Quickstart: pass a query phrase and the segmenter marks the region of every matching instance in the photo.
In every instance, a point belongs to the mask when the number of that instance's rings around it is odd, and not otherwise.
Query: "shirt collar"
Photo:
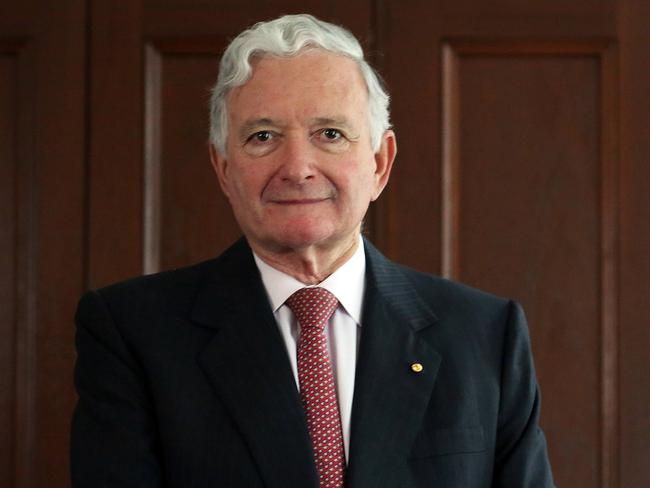
[[[364,246],[361,236],[354,254],[333,273],[317,285],[306,285],[287,274],[274,268],[262,260],[258,255],[252,252],[274,313],[279,309],[294,292],[307,286],[318,286],[326,289],[334,295],[345,310],[354,320],[360,326],[364,291],[365,291],[365,268],[366,264]]]

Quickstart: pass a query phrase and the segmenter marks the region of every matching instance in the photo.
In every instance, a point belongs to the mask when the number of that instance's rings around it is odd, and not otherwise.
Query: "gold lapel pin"
[[[410,367],[413,372],[415,373],[419,373],[423,371],[423,369],[424,369],[422,364],[418,362],[414,362],[416,363],[412,363]]]

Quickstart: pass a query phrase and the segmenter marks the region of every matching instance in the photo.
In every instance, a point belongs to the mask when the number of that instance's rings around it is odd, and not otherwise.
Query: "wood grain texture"
[[[385,62],[392,90],[396,126],[408,126],[408,132],[398,131],[399,154],[390,196],[400,218],[385,216],[391,227],[390,255],[424,270],[438,262],[438,271],[499,294],[518,298],[527,308],[543,397],[542,421],[547,432],[558,486],[620,487],[620,407],[624,393],[619,377],[619,344],[624,325],[619,314],[621,256],[618,250],[620,217],[618,175],[621,167],[618,118],[619,70],[615,4],[583,4],[488,2],[480,5],[469,2],[387,2],[387,7],[408,30],[387,37],[388,52],[397,45],[403,48]],[[439,97],[440,121],[428,109],[432,103],[425,96]],[[440,245],[430,244],[431,234],[440,236]],[[408,172],[404,184],[399,183],[400,171]],[[426,35],[417,27],[427,24]]]
[[[6,250],[12,261],[10,270],[3,264],[2,290],[10,290],[13,302],[8,314],[3,316],[3,339],[7,340],[2,357],[13,363],[2,370],[11,378],[3,376],[2,400],[11,399],[11,404],[3,413],[11,418],[11,430],[4,439],[9,443],[8,458],[3,452],[2,485],[29,488],[44,486],[65,486],[69,484],[67,447],[69,422],[74,402],[74,394],[71,381],[74,356],[72,318],[78,296],[83,289],[84,143],[84,98],[85,20],[84,1],[67,0],[60,2],[22,2],[16,8],[2,11],[0,25],[0,49],[4,69],[10,69],[2,83],[2,120],[12,126],[3,130],[3,161],[2,195],[3,203],[3,244],[13,248]],[[7,51],[12,60],[9,65],[5,64]],[[11,348],[11,357],[3,354]]]
[[[17,128],[17,107],[15,102],[17,98],[17,53],[0,41],[0,310],[4,310],[0,322],[0,388],[0,451],[12,454],[0,458],[0,486],[12,486],[14,479],[14,452],[15,432],[14,428],[16,399],[15,371],[16,367],[16,310],[17,295],[15,262],[18,251],[16,247],[16,204],[17,168],[16,138]]]
[[[147,92],[158,93],[157,99],[151,101],[152,109],[147,110],[159,116],[146,121],[145,132],[158,133],[157,146],[150,148],[152,156],[146,155],[146,161],[159,159],[151,173],[154,179],[145,182],[145,188],[152,187],[150,193],[157,197],[148,199],[144,214],[159,218],[158,230],[150,240],[151,249],[145,249],[145,258],[159,250],[158,262],[149,271],[172,268],[210,258],[225,250],[241,233],[232,215],[229,203],[222,194],[207,156],[208,105],[211,86],[214,82],[219,54],[223,49],[225,40],[188,40],[153,42],[148,55],[150,69],[158,71],[159,79],[146,87]]]
[[[616,49],[608,42],[502,42],[458,41],[445,47],[445,95],[444,130],[448,130],[443,151],[443,217],[451,220],[443,225],[444,273],[516,297],[528,305],[532,323],[547,327],[553,317],[536,313],[550,301],[565,306],[563,311],[554,306],[553,315],[570,316],[575,304],[584,300],[584,284],[600,283],[592,292],[591,315],[581,312],[565,325],[583,330],[574,340],[575,345],[592,336],[591,349],[602,351],[573,376],[574,386],[583,385],[586,375],[600,378],[584,407],[591,408],[593,417],[581,429],[593,430],[593,418],[600,417],[599,433],[592,430],[592,456],[596,456],[600,445],[600,486],[615,486],[617,478],[618,394],[617,252],[618,209],[617,178],[618,158]],[[542,372],[575,362],[575,356],[554,357],[559,344],[554,336],[552,345],[544,352],[544,342],[536,348],[542,383],[557,393],[563,385],[554,383]],[[561,446],[567,454],[558,456],[558,477],[585,484],[585,474],[592,472],[588,464],[580,472],[572,462],[570,471],[562,472],[563,460],[578,448],[564,439],[554,439],[550,430],[552,445]],[[575,63],[577,54],[597,65],[590,75],[568,81],[579,72],[569,67],[556,67],[555,74],[540,67],[551,60]],[[550,264],[571,248],[579,249],[581,257],[591,247],[591,275],[578,275],[589,267],[588,261],[581,266],[569,250],[568,259],[556,269]],[[552,416],[569,419],[564,410],[565,395],[546,406],[548,422],[556,423]],[[500,70],[505,71],[504,58],[518,64],[537,80],[524,80],[511,71],[495,75]],[[595,205],[583,215],[575,213],[577,201],[590,201]],[[548,256],[533,273],[517,273],[534,264],[534,256]],[[578,390],[567,385],[567,370],[563,367],[562,381],[569,396]],[[521,257],[521,247],[531,245],[540,246],[528,256]],[[577,191],[585,182],[594,184],[589,195]],[[486,248],[486,242],[501,236],[515,243],[497,242]],[[583,285],[566,288],[577,276]],[[469,65],[464,76],[470,81],[463,86],[463,64]],[[560,231],[555,225],[564,220],[569,226]],[[561,293],[554,299],[547,294],[552,288]],[[589,231],[583,225],[588,221],[597,225]],[[467,216],[467,205],[479,214]],[[569,185],[564,191],[558,187],[559,180]],[[468,68],[473,63],[484,64],[477,70]],[[504,221],[508,228],[493,232]],[[582,422],[586,410],[578,406]],[[572,421],[566,427],[575,429],[578,424]],[[547,289],[538,285],[546,281],[551,285]],[[567,169],[577,176],[562,175]],[[509,270],[506,264],[520,262]],[[592,174],[579,172],[590,167]],[[574,93],[559,94],[568,88]],[[471,243],[461,241],[463,234]],[[561,244],[566,239],[571,247]]]
[[[459,97],[458,108],[458,135],[455,195],[457,223],[449,226],[458,230],[454,278],[501,295],[514,297],[525,305],[529,318],[542,391],[554,393],[545,397],[543,417],[556,476],[570,486],[599,487],[601,474],[592,467],[601,464],[600,451],[601,368],[600,271],[601,266],[599,224],[602,220],[599,201],[601,183],[599,136],[600,100],[599,95],[600,77],[599,60],[595,55],[563,56],[562,47],[535,55],[536,49],[495,51],[477,40],[477,52],[465,47],[458,48],[458,90],[452,96]]]
[[[650,269],[650,193],[647,186],[650,181],[650,166],[648,158],[650,151],[650,98],[647,94],[650,83],[650,29],[650,3],[644,0],[625,0],[620,2],[619,24],[621,52],[620,121],[621,155],[620,178],[620,232],[619,236],[621,265],[620,272],[620,381],[621,403],[620,413],[621,433],[619,442],[621,487],[628,488],[650,486],[650,465],[648,458],[650,451],[650,383],[647,372],[650,355]]]
[[[161,88],[162,81],[161,66],[161,54],[155,46],[148,44],[145,48],[145,57],[144,142],[143,221],[143,273],[148,274],[160,271],[161,207],[161,180],[162,176],[161,159],[161,129],[161,113],[162,109]]]
[[[423,271],[438,273],[441,267],[441,195],[440,190],[441,168],[440,164],[441,126],[440,40],[443,23],[437,7],[426,1],[403,2],[387,1],[381,5],[385,10],[383,14],[382,32],[378,49],[383,53],[382,60],[383,71],[391,98],[392,121],[397,138],[398,151],[390,182],[382,197],[381,214],[376,217],[384,221],[378,245],[392,259]]]
[[[34,133],[34,193],[33,234],[29,235],[33,248],[35,321],[32,333],[35,357],[33,373],[28,376],[35,382],[33,418],[29,419],[34,430],[32,463],[28,467],[32,481],[31,487],[69,485],[68,455],[69,423],[75,400],[73,386],[71,382],[74,360],[74,331],[72,320],[78,297],[83,288],[84,243],[85,121],[85,2],[81,0],[49,0],[38,2],[34,14],[38,20],[37,29],[38,42],[34,43],[36,68],[35,91],[23,93],[24,99],[36,97]]]
[[[89,119],[89,159],[88,286],[93,288],[143,272],[143,134],[144,101],[143,96],[144,67],[143,56],[144,48],[141,29],[142,13],[140,1],[114,2],[107,0],[91,1],[90,18],[90,30],[89,103],[92,108]]]
[[[34,129],[36,121],[33,95],[36,84],[37,52],[34,39],[25,30],[20,41],[15,44],[16,81],[14,105],[16,109],[14,139],[15,157],[13,221],[15,235],[14,272],[15,301],[14,306],[15,345],[14,362],[14,391],[10,394],[15,395],[14,414],[14,443],[12,455],[14,463],[11,475],[16,487],[33,486],[36,457],[36,397],[38,386],[36,375],[37,367],[37,298],[37,229],[35,188],[36,166],[35,160]]]
[[[621,263],[619,252],[620,217],[618,211],[620,207],[619,180],[620,164],[619,123],[619,82],[620,76],[617,45],[611,43],[601,51],[600,98],[601,107],[600,148],[601,175],[600,196],[600,206],[601,218],[600,226],[601,322],[601,425],[601,461],[602,465],[601,486],[606,488],[619,486],[620,480],[620,411],[621,395],[619,369],[619,337],[620,333],[619,306],[620,291],[619,274]]]
[[[3,344],[2,355],[4,376],[0,394],[3,405],[3,430],[8,456],[4,456],[0,476],[9,486],[26,486],[33,479],[31,475],[35,457],[36,390],[36,320],[35,305],[37,297],[35,286],[35,207],[33,185],[34,178],[33,115],[33,99],[35,59],[32,39],[23,31],[20,36],[0,41],[4,72],[2,112],[2,131],[1,155],[2,174],[0,186],[3,201],[2,234],[3,270],[1,270],[3,299],[12,301],[1,304],[0,309],[8,311],[3,316],[2,330]]]

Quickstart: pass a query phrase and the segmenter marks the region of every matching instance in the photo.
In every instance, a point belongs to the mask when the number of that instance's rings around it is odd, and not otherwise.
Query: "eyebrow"
[[[331,125],[342,126],[348,128],[352,127],[348,119],[344,116],[333,116],[331,117],[318,117],[311,119],[311,123],[315,125]]]
[[[259,118],[248,120],[242,125],[239,131],[239,135],[242,140],[248,137],[250,133],[261,127],[280,127],[284,126],[273,119],[266,117]],[[331,125],[351,130],[353,127],[345,116],[327,116],[323,117],[317,117],[310,119],[310,125]]]

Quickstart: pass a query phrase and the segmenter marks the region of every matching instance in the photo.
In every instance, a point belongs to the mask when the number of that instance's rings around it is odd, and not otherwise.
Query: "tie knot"
[[[334,295],[324,288],[316,287],[306,287],[297,291],[289,297],[286,301],[287,306],[292,310],[302,328],[311,328],[316,327],[322,331],[337,307],[339,302]]]

